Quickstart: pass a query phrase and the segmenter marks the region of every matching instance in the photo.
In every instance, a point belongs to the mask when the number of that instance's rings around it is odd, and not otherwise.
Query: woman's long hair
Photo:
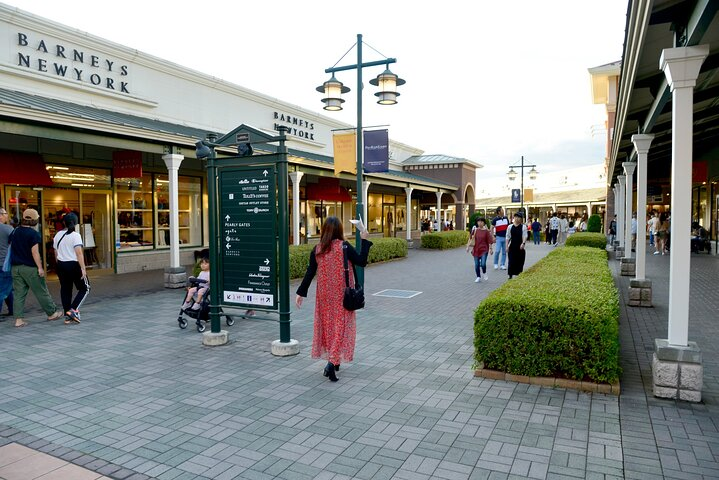
[[[323,254],[329,252],[333,241],[337,239],[344,240],[343,228],[342,224],[338,218],[333,216],[330,216],[326,218],[321,230],[320,242],[318,246],[317,254]]]

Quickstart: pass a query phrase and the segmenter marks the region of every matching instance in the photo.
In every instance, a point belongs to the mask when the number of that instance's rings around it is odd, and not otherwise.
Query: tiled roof
[[[413,156],[408,158],[402,162],[402,165],[408,166],[411,165],[446,164],[451,163],[467,163],[481,169],[484,166],[468,159],[438,154],[434,154],[432,155],[425,155]]]

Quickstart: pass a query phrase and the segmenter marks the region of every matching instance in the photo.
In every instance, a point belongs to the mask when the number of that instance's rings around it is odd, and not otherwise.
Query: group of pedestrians
[[[506,270],[510,279],[522,272],[525,260],[525,246],[528,239],[528,228],[523,222],[523,217],[521,213],[515,213],[511,224],[502,207],[497,207],[496,216],[491,220],[491,230],[486,219],[481,217],[476,220],[476,225],[472,227],[466,250],[472,254],[474,261],[474,267],[476,276],[475,283],[488,280],[487,269],[488,256],[493,254],[493,262],[494,270]]]
[[[0,207],[0,260],[2,260],[2,272],[0,272],[0,294],[8,305],[9,315],[15,317],[15,327],[19,328],[27,325],[25,318],[25,303],[28,292],[32,292],[46,315],[48,321],[53,321],[65,316],[64,324],[80,323],[80,307],[88,295],[90,288],[85,265],[82,238],[75,229],[78,223],[78,216],[73,213],[67,213],[63,218],[63,229],[57,232],[53,240],[56,261],[56,270],[60,284],[60,291],[62,310],[58,309],[47,287],[45,270],[40,253],[41,236],[37,229],[39,218],[37,210],[29,208],[24,211],[19,225],[15,228],[7,224],[8,211]],[[73,288],[77,288],[78,292],[73,299]]]

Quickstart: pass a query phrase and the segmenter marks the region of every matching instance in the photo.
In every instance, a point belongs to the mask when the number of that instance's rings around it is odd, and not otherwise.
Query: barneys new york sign
[[[92,85],[125,94],[129,94],[129,83],[126,78],[128,74],[128,66],[124,64],[118,64],[114,60],[56,43],[50,42],[42,38],[36,38],[30,34],[18,32],[17,41],[18,50],[17,55],[17,66],[55,75],[67,79]]]

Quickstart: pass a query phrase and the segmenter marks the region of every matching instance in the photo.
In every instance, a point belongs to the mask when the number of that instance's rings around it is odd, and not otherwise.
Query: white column
[[[631,228],[633,209],[633,174],[636,167],[636,162],[623,161],[623,166],[626,178],[625,181],[625,236],[625,249],[624,258],[631,258],[632,254],[631,250],[632,242]]]
[[[178,172],[181,163],[185,155],[177,154],[166,154],[162,156],[168,170],[169,181],[168,188],[170,212],[169,224],[170,234],[170,268],[180,268],[179,242],[179,223],[178,200]]]
[[[363,194],[362,198],[364,199],[363,206],[363,221],[369,230],[369,219],[367,218],[368,198],[368,190],[371,183],[370,181],[362,181]]]
[[[625,231],[624,225],[625,217],[625,175],[618,175],[617,177],[619,184],[618,191],[619,195],[618,208],[617,235],[619,242],[619,247],[624,249],[625,245],[624,231]]]
[[[438,228],[438,231],[442,231],[441,210],[441,200],[443,193],[441,192],[435,192],[437,199],[437,205],[436,216]]]
[[[413,214],[411,206],[411,196],[413,191],[413,187],[405,187],[406,197],[406,239],[411,241],[411,229],[412,225],[411,221]]]
[[[646,219],[647,205],[647,184],[648,152],[655,135],[645,134],[632,135],[631,139],[637,152],[637,240],[636,251],[635,278],[638,280],[645,280],[646,272],[646,235],[647,223]]]
[[[288,174],[292,182],[292,202],[293,208],[292,217],[293,245],[300,245],[300,192],[299,188],[301,179],[305,173],[296,171]]]
[[[660,61],[660,67],[666,75],[672,94],[672,156],[671,179],[671,239],[668,326],[668,341],[670,345],[688,346],[688,331],[690,259],[691,199],[693,146],[693,90],[702,64],[709,53],[709,45],[663,49]]]

